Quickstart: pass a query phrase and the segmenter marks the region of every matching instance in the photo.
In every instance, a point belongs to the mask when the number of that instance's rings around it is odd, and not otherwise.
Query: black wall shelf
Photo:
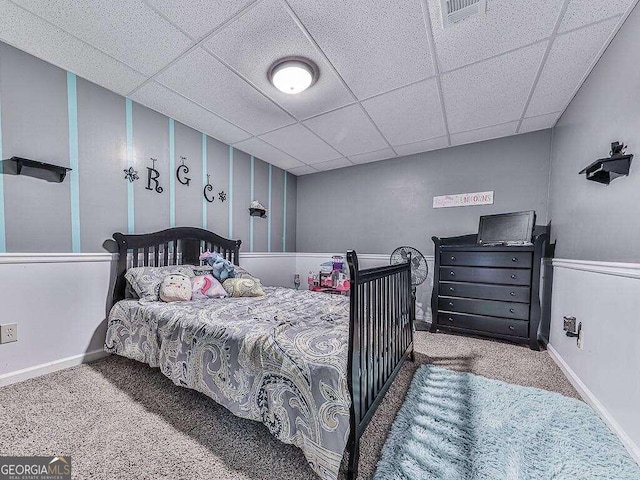
[[[586,179],[608,185],[613,180],[621,176],[625,176],[629,175],[630,166],[633,155],[624,153],[625,146],[617,141],[611,144],[610,157],[597,160],[580,171],[579,174],[586,174]]]
[[[10,162],[15,162],[17,176],[25,173],[25,169],[33,169],[48,172],[52,172],[55,176],[56,181],[59,183],[63,182],[67,174],[67,172],[73,170],[70,168],[51,164],[34,160],[14,156],[9,159]]]

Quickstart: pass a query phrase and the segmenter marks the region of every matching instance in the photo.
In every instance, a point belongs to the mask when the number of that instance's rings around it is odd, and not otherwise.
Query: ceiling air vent
[[[486,9],[486,0],[441,0],[441,7],[443,26],[445,28],[449,27],[465,19],[485,13]]]

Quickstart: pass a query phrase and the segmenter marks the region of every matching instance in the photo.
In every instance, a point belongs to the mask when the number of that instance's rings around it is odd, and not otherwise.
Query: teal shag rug
[[[467,373],[460,373],[425,364],[416,372],[404,403],[397,416],[384,446],[374,480],[464,480],[468,479],[487,480],[574,480],[640,480],[640,469],[617,438],[586,403],[559,394],[534,388],[518,386]]]

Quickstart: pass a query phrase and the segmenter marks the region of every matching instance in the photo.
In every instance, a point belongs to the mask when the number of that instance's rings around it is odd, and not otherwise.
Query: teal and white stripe
[[[127,167],[129,168],[134,167],[133,134],[133,123],[132,100],[128,98],[125,99],[126,113],[126,127],[127,149]],[[128,233],[132,234],[135,233],[134,200],[134,182],[127,182],[127,193],[128,223]]]
[[[3,167],[2,160],[3,156],[2,145],[2,110],[1,108],[2,100],[0,96],[0,253],[6,253],[6,243],[5,220],[4,197]]]
[[[176,213],[175,203],[176,199],[175,194],[176,181],[175,170],[175,123],[173,118],[169,118],[169,167],[170,213],[170,226],[171,228],[175,227],[176,223],[175,217]]]
[[[77,78],[75,74],[67,71],[68,124],[69,158],[71,171],[69,172],[70,184],[71,221],[72,253],[81,253],[80,220],[79,193],[79,164],[78,160],[79,154],[78,127],[77,96]]]
[[[250,201],[251,203],[254,199],[255,173],[255,160],[253,155],[250,157],[251,161],[251,167],[250,190]],[[250,215],[250,252],[254,252],[254,217]]]
[[[227,199],[228,203],[228,238],[233,239],[233,174],[234,152],[233,147],[229,145],[229,182]]]
[[[283,225],[282,248],[282,252],[286,252],[287,218],[287,184],[288,172],[284,170],[283,179]]]
[[[207,135],[202,132],[202,182],[203,192],[207,182]],[[207,230],[207,202],[203,194],[202,203],[202,228]]]
[[[272,215],[272,164],[268,164],[268,212],[267,241],[267,251],[271,253],[271,237]]]

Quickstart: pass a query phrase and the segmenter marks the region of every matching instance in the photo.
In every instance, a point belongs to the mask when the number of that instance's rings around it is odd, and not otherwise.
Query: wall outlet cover
[[[0,344],[9,343],[14,342],[18,340],[17,333],[17,323],[10,324],[0,325]]]

